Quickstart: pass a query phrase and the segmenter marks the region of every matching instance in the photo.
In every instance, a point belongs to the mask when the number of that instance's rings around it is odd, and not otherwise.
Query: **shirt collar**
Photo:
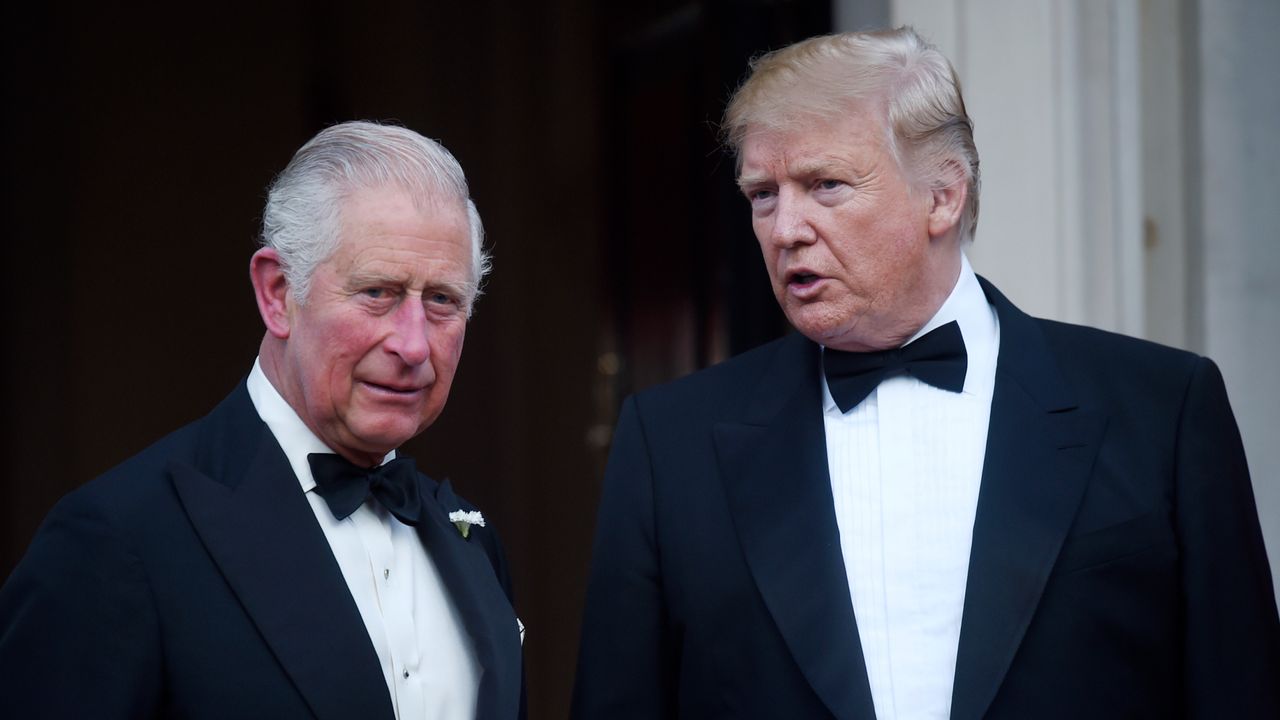
[[[285,454],[304,492],[309,492],[316,486],[307,456],[312,453],[331,453],[335,452],[314,434],[282,396],[262,371],[259,358],[255,358],[254,364],[246,381],[247,388],[252,402],[260,417],[270,430]],[[394,449],[383,458],[384,463],[394,459],[396,455]]]
[[[966,256],[961,253],[962,264],[956,284],[947,299],[930,320],[909,339],[908,343],[949,322],[956,321],[960,327],[966,346],[966,351],[971,357],[976,353],[985,361],[985,352],[990,350],[996,339],[995,311],[990,305]]]

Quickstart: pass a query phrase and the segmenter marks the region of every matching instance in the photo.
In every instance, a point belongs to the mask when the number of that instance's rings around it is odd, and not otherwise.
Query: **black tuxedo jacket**
[[[983,281],[1000,321],[1000,350],[953,688],[952,719],[1003,718],[1280,718],[1280,626],[1241,442],[1217,368],[1205,358],[1109,333],[1028,317]],[[604,484],[573,705],[577,718],[875,718],[841,553],[824,444],[818,346],[795,334],[683,380],[639,394],[624,404]]]
[[[16,718],[315,718],[327,720],[392,719],[393,711],[384,677],[354,600],[283,451],[257,415],[243,383],[208,416],[177,432],[63,499],[50,514],[0,594],[0,714]],[[467,541],[447,519],[448,511],[471,508],[454,497],[449,487],[419,476],[428,515],[417,529],[461,614],[481,667],[477,717],[507,720],[523,710],[521,652],[505,561],[495,536],[486,528],[474,528]]]

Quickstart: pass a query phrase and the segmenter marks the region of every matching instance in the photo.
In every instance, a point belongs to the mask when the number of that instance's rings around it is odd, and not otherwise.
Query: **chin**
[[[820,312],[813,312],[819,308],[810,306],[798,311],[785,312],[787,319],[796,330],[806,337],[816,342],[824,344],[841,336],[848,329],[842,325],[832,322]]]
[[[800,333],[811,340],[825,346],[853,343],[858,345],[863,338],[859,337],[859,325],[866,322],[865,308],[861,308],[855,303],[830,300],[783,306],[784,313],[792,326]]]
[[[388,452],[399,447],[414,437],[418,434],[417,426],[397,424],[381,424],[374,427],[360,428],[356,436],[360,444],[370,452],[384,455]]]

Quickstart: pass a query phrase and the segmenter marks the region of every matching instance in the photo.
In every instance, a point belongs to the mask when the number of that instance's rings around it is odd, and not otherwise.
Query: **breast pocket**
[[[1161,509],[1108,527],[1067,538],[1055,565],[1054,574],[1059,576],[1087,570],[1161,547],[1175,545],[1175,538],[1167,509]]]

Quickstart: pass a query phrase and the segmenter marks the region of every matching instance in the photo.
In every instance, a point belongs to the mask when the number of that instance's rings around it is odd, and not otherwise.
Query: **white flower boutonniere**
[[[469,538],[469,534],[472,526],[485,527],[485,521],[482,514],[478,511],[469,511],[458,510],[450,512],[448,518],[458,529],[463,538]]]

